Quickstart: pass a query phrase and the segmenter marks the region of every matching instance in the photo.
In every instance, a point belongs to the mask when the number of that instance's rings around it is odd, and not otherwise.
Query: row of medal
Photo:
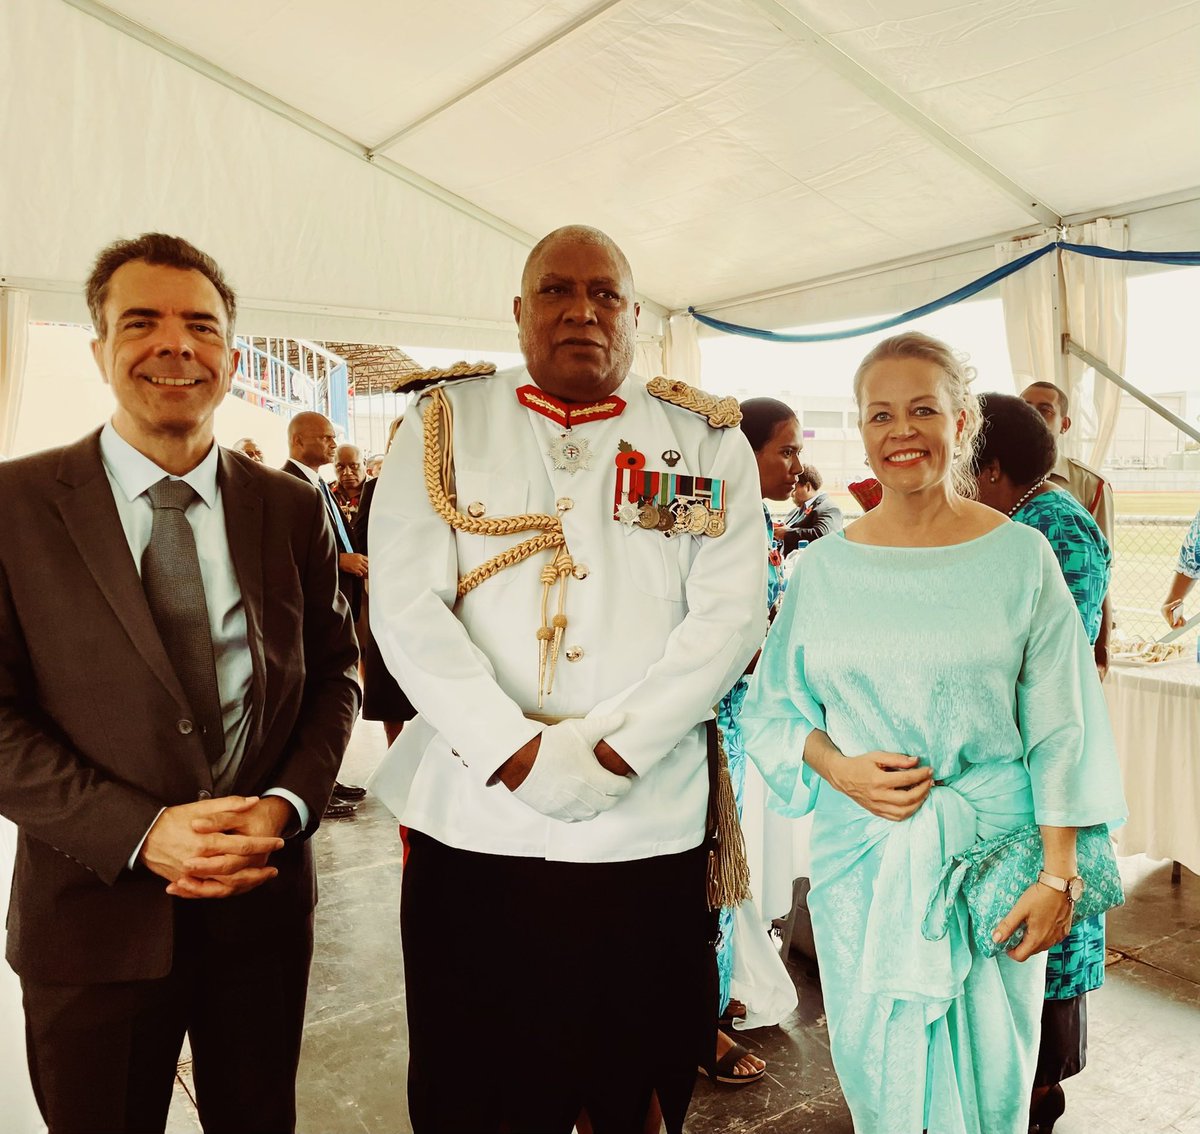
[[[615,462],[617,466],[613,518],[629,529],[635,527],[662,532],[667,538],[684,534],[717,537],[725,533],[724,482],[720,479],[645,469],[645,456],[623,440]]]

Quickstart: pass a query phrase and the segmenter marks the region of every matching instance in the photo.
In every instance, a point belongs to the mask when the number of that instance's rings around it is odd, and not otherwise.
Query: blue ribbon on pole
[[[813,343],[846,339],[890,329],[966,300],[1028,266],[1056,249],[1097,258],[1159,263],[1174,266],[1200,266],[1200,252],[1163,252],[1125,251],[1090,245],[1082,245],[1055,241],[1022,256],[939,298],[895,316],[851,329],[814,333],[787,333],[749,327],[727,322],[704,314],[689,306],[688,313],[699,322],[718,331],[777,343]]]

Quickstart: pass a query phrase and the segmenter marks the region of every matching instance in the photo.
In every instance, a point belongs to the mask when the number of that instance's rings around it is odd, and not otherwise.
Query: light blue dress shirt
[[[193,531],[203,581],[223,717],[225,752],[212,770],[217,791],[228,791],[244,756],[252,718],[251,703],[252,661],[248,646],[246,614],[230,551],[218,477],[218,447],[214,443],[201,463],[181,477],[199,496],[184,513]],[[150,540],[154,511],[145,490],[169,474],[123,439],[109,421],[100,434],[101,457],[126,539],[140,576],[142,557]],[[272,788],[263,794],[281,796],[294,806],[303,830],[308,824],[308,808],[294,793],[282,788]],[[130,858],[130,868],[135,865],[144,837]]]

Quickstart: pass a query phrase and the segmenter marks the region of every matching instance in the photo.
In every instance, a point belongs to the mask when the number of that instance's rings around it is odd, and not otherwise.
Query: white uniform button
[[[212,793],[205,789],[200,789],[197,793],[197,800],[202,801],[208,800],[212,798]]]
[[[474,501],[469,504],[467,508],[467,512],[470,517],[477,519],[483,517],[486,513],[486,507],[482,501]]]
[[[579,580],[582,580],[587,578],[590,572],[588,567],[584,564],[576,564],[573,569],[572,573],[575,578]]]
[[[581,659],[584,655],[584,650],[578,646],[571,646],[565,651],[565,655],[568,661],[575,662]]]
[[[194,726],[192,721],[187,719],[182,719],[177,722],[177,731],[182,735],[188,735],[192,734],[194,730]]]
[[[563,496],[557,499],[556,502],[556,510],[560,512],[568,511],[573,508],[574,502],[572,498]]]

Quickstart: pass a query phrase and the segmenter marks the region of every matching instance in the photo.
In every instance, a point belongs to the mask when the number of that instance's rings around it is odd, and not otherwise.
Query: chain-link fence
[[[1191,522],[1191,517],[1117,514],[1114,528],[1114,558],[1111,592],[1116,632],[1124,637],[1156,640],[1169,631],[1160,609],[1175,573],[1180,548]],[[1185,639],[1190,653],[1194,652],[1198,630],[1191,630]],[[1185,610],[1193,614],[1196,603],[1190,600],[1185,602]]]

